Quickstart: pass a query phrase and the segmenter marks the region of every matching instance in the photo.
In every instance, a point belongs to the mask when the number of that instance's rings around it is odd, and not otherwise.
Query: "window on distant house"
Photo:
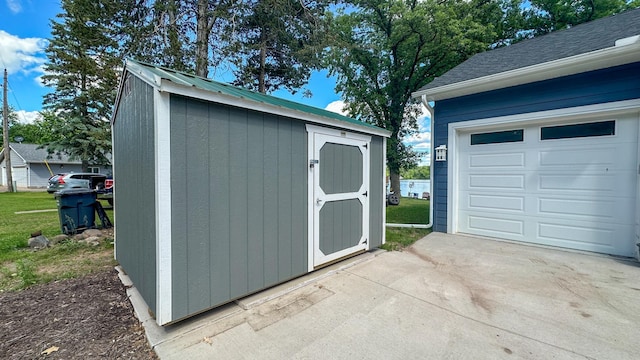
[[[93,173],[100,173],[100,168],[98,167],[89,167],[88,170],[88,172]]]
[[[549,140],[558,139],[575,138],[601,136],[606,136],[615,135],[615,120],[596,122],[567,125],[543,127],[541,129],[541,140]]]
[[[475,134],[471,134],[471,145],[495,144],[496,143],[523,142],[523,129],[517,129],[515,130],[511,130],[495,132],[479,133]]]

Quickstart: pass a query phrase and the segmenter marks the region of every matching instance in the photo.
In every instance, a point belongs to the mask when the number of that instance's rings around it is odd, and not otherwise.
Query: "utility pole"
[[[6,174],[7,186],[8,192],[14,192],[12,176],[11,157],[11,151],[9,141],[9,113],[7,97],[8,80],[8,76],[7,69],[4,69],[3,94],[3,133],[4,155],[5,160]]]

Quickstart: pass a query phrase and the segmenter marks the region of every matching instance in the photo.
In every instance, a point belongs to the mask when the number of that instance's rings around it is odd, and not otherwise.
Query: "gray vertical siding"
[[[118,112],[113,124],[113,148],[114,156],[113,173],[115,181],[115,224],[116,258],[133,282],[152,311],[156,312],[156,238],[155,215],[155,185],[154,106],[153,88],[135,77],[131,77],[131,91],[127,96],[123,93],[118,106]]]
[[[383,203],[385,180],[385,172],[383,154],[383,138],[376,136],[372,136],[370,147],[370,169],[369,214],[369,223],[370,247],[374,248],[382,245],[383,231],[384,231],[383,214],[385,210]]]
[[[435,146],[448,145],[448,124],[456,122],[550,110],[589,105],[640,98],[640,62],[625,65],[522,85],[456,98],[438,101],[435,105],[435,122],[433,138]],[[434,209],[434,231],[447,232],[447,162],[435,162],[433,167],[435,184],[432,205]]]
[[[306,133],[303,122],[242,109],[171,95],[172,247],[173,318],[178,319],[276,284],[307,272],[307,210]]]

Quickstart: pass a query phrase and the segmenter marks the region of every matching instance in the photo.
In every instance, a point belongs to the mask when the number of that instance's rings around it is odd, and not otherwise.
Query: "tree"
[[[192,45],[190,29],[193,28],[188,10],[182,0],[157,0],[148,3],[144,0],[128,0],[125,6],[129,9],[123,13],[121,34],[123,34],[122,43],[123,58],[132,57],[145,62],[156,64],[185,72],[195,72],[195,58],[194,49]]]
[[[254,0],[245,2],[243,7],[238,9],[237,24],[232,27],[228,37],[230,45],[227,51],[234,66],[235,84],[263,93],[268,93],[284,87],[294,93],[306,84],[313,69],[319,66],[319,55],[322,51],[322,43],[324,30],[323,15],[327,7],[327,2],[322,0]]]
[[[404,179],[430,179],[430,166],[417,166],[412,168],[403,170],[401,174]]]
[[[632,1],[626,0],[584,0],[568,1],[546,0],[531,0],[529,1],[512,1],[510,9],[523,9],[520,14],[520,18],[514,17],[510,18],[514,29],[520,29],[514,34],[513,39],[517,41],[524,39],[546,34],[553,31],[565,29],[579,24],[619,13],[640,6],[640,1],[636,0]]]
[[[330,31],[331,36],[326,54],[327,65],[332,75],[337,75],[337,91],[342,93],[350,115],[391,131],[391,136],[387,143],[387,163],[390,173],[392,191],[400,191],[399,176],[401,169],[414,165],[416,158],[411,149],[402,143],[403,136],[415,131],[419,104],[411,97],[412,93],[472,55],[486,49],[501,37],[494,23],[501,23],[503,13],[497,1],[479,0],[423,0],[351,0],[349,12],[342,10],[332,20]]]
[[[120,13],[125,9],[117,1],[101,0],[62,0],[63,13],[56,16],[60,21],[51,20],[52,37],[46,50],[48,61],[45,66],[44,84],[55,88],[54,92],[46,95],[44,99],[44,107],[54,113],[62,120],[59,128],[54,129],[54,138],[45,144],[49,152],[62,152],[67,154],[73,159],[81,160],[85,171],[90,164],[108,164],[105,154],[111,151],[111,140],[109,119],[115,98],[122,60],[118,56],[119,44],[117,40],[121,36],[118,32],[122,27],[113,21],[121,17]]]
[[[18,124],[17,115],[12,107],[8,106],[7,116],[8,120],[9,133],[11,138],[16,136],[12,130],[13,125]],[[4,130],[2,125],[4,124],[4,116],[5,116],[2,105],[0,108],[0,148],[4,147]],[[12,139],[9,140],[12,141]]]

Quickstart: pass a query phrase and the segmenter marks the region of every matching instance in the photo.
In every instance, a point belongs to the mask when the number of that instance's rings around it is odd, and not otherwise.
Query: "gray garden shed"
[[[164,68],[129,60],[126,64],[112,119],[115,190],[115,220],[116,258],[142,295],[160,325],[171,323],[299,276],[344,257],[377,247],[384,243],[385,203],[385,155],[387,131],[338,114]]]

